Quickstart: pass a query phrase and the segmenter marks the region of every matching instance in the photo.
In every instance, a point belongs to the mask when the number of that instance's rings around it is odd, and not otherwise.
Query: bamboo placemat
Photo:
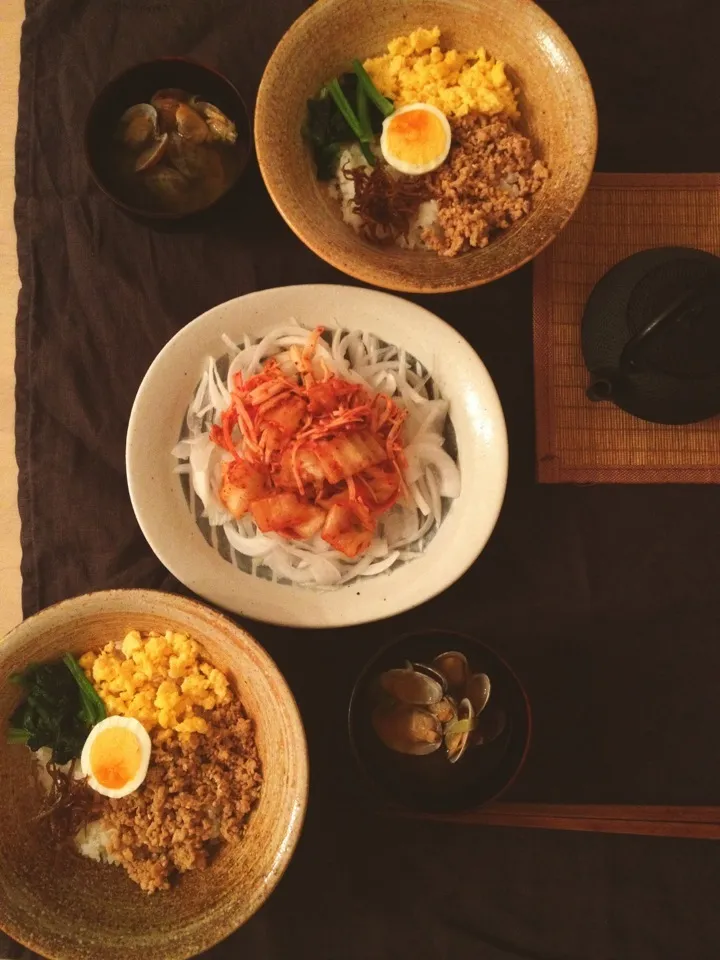
[[[584,396],[589,379],[580,348],[580,324],[584,306],[595,283],[615,263],[644,248],[674,245],[694,247],[720,255],[720,174],[596,174],[580,209],[555,243],[536,260],[534,268],[534,344],[537,468],[539,482],[672,483],[720,483],[720,418],[689,426],[666,426],[647,423],[628,415],[610,403],[593,403]]]

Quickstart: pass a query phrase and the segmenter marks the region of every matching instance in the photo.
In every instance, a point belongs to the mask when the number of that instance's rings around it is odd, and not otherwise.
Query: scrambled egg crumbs
[[[488,56],[482,47],[476,52],[442,51],[439,46],[440,29],[436,27],[430,30],[419,28],[406,37],[396,38],[389,43],[387,54],[366,60],[364,66],[379,91],[394,102],[396,107],[418,102],[431,104],[449,116],[463,117],[473,110],[492,117],[502,113],[514,119],[519,115],[514,90],[505,73],[505,64]]]
[[[119,650],[115,643],[108,643],[99,654],[87,652],[78,661],[105,704],[108,714],[132,717],[140,721],[148,732],[158,727],[165,731],[175,731],[182,734],[207,733],[209,728],[207,720],[197,712],[201,709],[209,711],[231,699],[228,677],[203,659],[201,646],[188,635],[167,631],[164,636],[152,631],[144,636],[132,629],[125,637]]]

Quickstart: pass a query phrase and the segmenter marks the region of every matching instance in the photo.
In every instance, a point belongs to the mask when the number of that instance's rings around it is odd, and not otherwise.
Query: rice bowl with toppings
[[[344,221],[365,239],[377,244],[431,250],[443,257],[454,257],[483,247],[531,213],[533,198],[551,174],[530,139],[520,128],[519,91],[509,80],[504,62],[488,54],[484,47],[468,51],[442,49],[440,28],[420,28],[390,41],[386,53],[361,61],[355,57],[352,70],[328,80],[308,103],[304,133],[312,151],[317,179],[328,182],[329,192],[339,203]]]
[[[540,6],[520,0],[479,0],[469,5],[449,0],[319,0],[302,13],[280,40],[263,74],[254,111],[255,140],[260,171],[274,204],[292,230],[310,250],[341,271],[377,288],[418,293],[439,293],[471,288],[504,276],[536,256],[563,228],[587,190],[597,147],[597,116],[588,74],[570,40]],[[521,114],[510,121],[529,139],[536,159],[541,160],[551,174],[532,198],[532,209],[510,229],[500,232],[485,245],[454,256],[441,256],[432,251],[404,248],[395,243],[378,244],[350,229],[328,187],[329,179],[318,180],[312,145],[308,145],[307,100],[317,98],[332,77],[341,82],[346,74],[354,73],[355,59],[365,66],[377,90],[395,106],[424,101],[436,106],[433,89],[425,91],[413,83],[402,102],[368,63],[386,52],[390,38],[407,37],[417,29],[430,30],[440,28],[439,53],[477,54],[482,47],[488,57],[507,65],[505,73]],[[474,113],[490,117],[494,104],[478,100]],[[373,138],[379,137],[382,124],[371,111]],[[450,241],[459,238],[464,226],[459,221]],[[450,172],[449,156],[439,170]],[[332,179],[335,171],[329,162],[326,176]],[[413,179],[434,178],[437,171]]]
[[[248,920],[271,894],[291,858],[302,828],[308,789],[307,748],[300,714],[289,687],[269,655],[246,631],[211,608],[178,595],[146,590],[113,590],[76,597],[47,608],[18,625],[0,642],[0,773],[5,787],[0,795],[0,929],[41,956],[83,960],[142,960],[150,956],[178,960],[204,953]],[[30,742],[8,741],[9,727],[19,727],[15,715],[26,694],[11,678],[34,664],[53,664],[69,651],[78,663],[76,679],[95,688],[92,697],[108,698],[103,709],[116,718],[130,719],[110,697],[118,697],[146,728],[152,743],[150,764],[142,787],[120,799],[98,797],[105,816],[112,809],[113,823],[103,820],[84,837],[81,857],[67,843],[58,849],[50,834],[50,819],[38,816],[48,809],[32,774],[38,767]],[[217,674],[211,690],[191,693],[193,702],[170,704],[166,688],[161,707],[154,704],[165,678],[165,645],[173,646],[166,667],[179,687],[206,664],[228,679],[227,697]],[[110,643],[117,668],[132,659],[134,673],[120,684],[102,648]],[[102,861],[103,854],[122,857],[123,852],[135,854],[136,878],[120,865]],[[207,720],[207,733],[176,729],[190,718]],[[166,848],[174,863],[152,856],[152,846]],[[253,786],[249,763],[254,760],[263,780]],[[222,741],[227,735],[244,737],[245,748]],[[231,712],[241,707],[245,717],[240,727],[231,719]],[[183,636],[176,653],[168,634]],[[76,759],[83,745],[79,735],[71,752]],[[153,665],[153,678],[147,678],[145,653]],[[80,777],[76,782],[85,791],[97,795]],[[194,659],[187,636],[200,647]],[[224,701],[211,708],[207,700],[212,695]],[[202,870],[202,843],[210,861]],[[90,650],[101,663],[82,660]],[[240,792],[252,809],[243,814]],[[227,813],[242,830],[237,838]],[[150,893],[166,881],[172,889]],[[123,645],[132,628],[139,634]],[[148,648],[152,631],[161,636]],[[207,848],[202,836],[211,833]],[[153,706],[146,712],[153,689]]]

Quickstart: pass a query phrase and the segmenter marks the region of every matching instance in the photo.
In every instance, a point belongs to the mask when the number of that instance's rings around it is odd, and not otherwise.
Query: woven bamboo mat
[[[536,260],[534,267],[534,344],[537,472],[540,483],[720,483],[720,418],[689,426],[668,426],[646,423],[625,413],[609,403],[593,403],[584,396],[589,379],[581,354],[580,324],[584,306],[595,283],[615,263],[644,248],[673,245],[695,247],[720,255],[720,174],[596,174],[579,211],[555,243]]]

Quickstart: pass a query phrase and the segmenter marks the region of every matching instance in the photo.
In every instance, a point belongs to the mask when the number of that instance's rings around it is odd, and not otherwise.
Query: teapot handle
[[[659,327],[672,321],[677,320],[689,309],[695,308],[701,304],[701,297],[713,282],[717,283],[717,278],[712,278],[685,291],[672,302],[668,307],[651,317],[644,327],[633,336],[627,343],[622,354],[621,363],[635,369],[641,366],[640,353],[641,347],[655,332]]]

